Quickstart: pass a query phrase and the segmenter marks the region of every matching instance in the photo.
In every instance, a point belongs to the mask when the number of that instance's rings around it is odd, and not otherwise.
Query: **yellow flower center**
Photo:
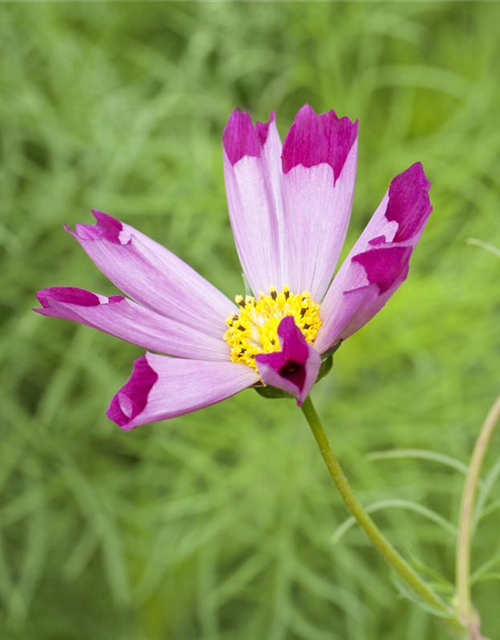
[[[233,362],[245,364],[257,370],[255,355],[262,353],[268,353],[281,350],[277,332],[281,320],[287,316],[292,316],[308,343],[313,344],[321,324],[319,317],[319,304],[313,301],[309,292],[304,292],[300,294],[292,294],[287,286],[280,293],[272,286],[268,295],[261,293],[258,298],[250,296],[236,296],[235,300],[241,311],[227,319],[228,328],[224,335],[225,339],[231,347],[231,358]]]

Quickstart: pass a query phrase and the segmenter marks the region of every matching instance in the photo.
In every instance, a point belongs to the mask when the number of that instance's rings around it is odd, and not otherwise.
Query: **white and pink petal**
[[[378,246],[388,243],[407,244],[412,246],[416,245],[422,234],[428,219],[432,211],[429,194],[431,184],[425,174],[422,164],[418,162],[412,165],[393,179],[379,206],[363,231],[353,248],[350,255],[362,252],[373,246]]]
[[[106,415],[124,430],[130,430],[140,425],[172,418],[200,409],[221,401],[256,383],[259,377],[254,370],[244,365],[227,362],[212,362],[172,358],[148,353],[135,361],[132,375],[124,386],[114,395]]]
[[[329,301],[334,311],[329,314],[324,312],[322,325],[314,345],[320,353],[325,353],[334,347],[339,341],[344,340],[364,326],[385,304],[407,277],[412,248],[408,246],[383,246],[358,254],[352,258],[351,266],[343,281],[334,282],[329,293]]]
[[[220,337],[225,331],[225,319],[234,313],[235,305],[223,294],[183,261],[165,248],[140,232],[105,213],[93,210],[96,221],[95,225],[76,224],[75,232],[67,228],[103,273],[122,291],[138,302],[166,317],[215,337]]]
[[[230,348],[223,339],[214,337],[160,315],[120,295],[108,297],[73,287],[51,287],[38,292],[37,297],[42,307],[34,310],[42,315],[80,322],[143,348],[174,356],[201,360],[222,361],[230,361]]]
[[[231,115],[223,134],[224,168],[229,215],[235,243],[238,254],[246,279],[256,296],[261,291],[267,292],[272,285],[280,289],[284,286],[282,253],[283,219],[281,189],[281,170],[280,165],[281,143],[275,122],[274,112],[267,123],[257,123],[254,128],[250,115],[237,109]]]
[[[309,105],[305,105],[298,113],[284,143],[282,156],[284,209],[285,213],[285,250],[287,269],[286,277],[287,283],[293,291],[310,291],[314,300],[321,301],[331,281],[345,238],[351,212],[356,175],[358,122],[352,122],[347,118],[339,118],[334,111],[317,115]]]
[[[420,163],[416,163],[393,180],[380,205],[336,275],[321,305],[320,314],[323,323],[314,346],[322,353],[332,348],[339,340],[347,338],[362,327],[381,309],[407,276],[411,254],[422,234],[432,209],[428,193],[430,186]]]

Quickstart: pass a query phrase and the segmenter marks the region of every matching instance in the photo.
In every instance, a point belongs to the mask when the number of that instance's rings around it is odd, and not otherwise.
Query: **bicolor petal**
[[[230,349],[226,342],[190,327],[160,315],[122,296],[107,297],[88,291],[71,287],[51,287],[38,292],[37,297],[42,307],[34,310],[43,315],[79,322],[108,333],[121,339],[148,349],[175,356],[200,360],[223,361],[230,361]]]
[[[299,407],[304,402],[317,378],[321,364],[321,357],[314,347],[307,343],[302,333],[291,316],[287,316],[279,323],[278,334],[280,341],[281,351],[263,354],[259,354],[255,356],[257,367],[264,383],[280,389],[296,397]]]
[[[359,329],[378,312],[405,279],[408,273],[410,256],[422,234],[432,209],[428,193],[431,186],[420,163],[416,163],[404,172],[395,177],[381,203],[335,277],[322,303],[320,314],[323,324],[317,336],[316,346],[320,352],[329,351],[340,339],[344,339]]]
[[[285,254],[287,258],[287,283],[293,291],[310,291],[314,300],[321,301],[331,281],[345,238],[351,212],[356,175],[358,122],[352,122],[347,118],[338,118],[334,111],[317,115],[309,105],[305,105],[298,113],[284,143],[282,156],[284,209],[285,213]]]
[[[334,282],[331,287],[330,302],[336,308],[333,314],[326,316],[314,346],[322,353],[327,352],[337,344],[340,340],[344,340],[364,326],[382,308],[408,275],[409,261],[412,251],[411,247],[403,246],[387,246],[373,249],[352,257],[351,266],[344,281]]]
[[[284,285],[281,240],[283,236],[283,219],[281,189],[281,170],[280,165],[281,143],[275,122],[275,114],[272,113],[267,123],[257,123],[254,128],[250,115],[239,110],[234,110],[223,133],[224,169],[229,214],[236,247],[245,276],[254,293],[258,295],[260,291],[268,291],[271,286],[280,288]]]
[[[393,179],[381,203],[368,223],[351,251],[350,255],[363,252],[371,247],[381,246],[388,243],[395,244],[404,244],[414,247],[419,241],[432,210],[429,194],[431,184],[425,174],[422,164],[417,162]]]
[[[228,298],[179,258],[162,246],[130,226],[107,214],[94,210],[93,213],[97,221],[95,225],[77,224],[75,231],[66,228],[76,239],[99,268],[118,288],[138,302],[166,317],[215,337],[220,337],[225,330],[225,319],[234,312],[235,306]]]
[[[108,409],[107,416],[124,430],[130,430],[140,425],[176,417],[205,407],[223,400],[254,384],[258,379],[257,373],[244,365],[227,362],[213,362],[179,359],[148,353],[135,361],[132,374],[128,381],[114,396]]]

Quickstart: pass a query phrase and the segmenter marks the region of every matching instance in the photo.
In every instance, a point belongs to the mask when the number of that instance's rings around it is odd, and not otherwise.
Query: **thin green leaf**
[[[369,514],[390,509],[399,509],[411,511],[420,515],[438,525],[442,528],[449,534],[456,537],[457,533],[457,527],[435,512],[417,503],[411,501],[400,499],[381,500],[364,508]],[[356,523],[355,517],[349,517],[336,530],[331,539],[332,544],[337,544],[341,539]]]
[[[466,474],[468,469],[467,465],[459,460],[448,455],[426,450],[418,449],[396,449],[392,450],[374,452],[367,455],[367,459],[371,461],[406,458],[421,459],[439,463],[462,473]]]
[[[498,257],[500,257],[500,249],[494,245],[474,238],[469,238],[466,240],[466,244],[478,246],[492,253]]]

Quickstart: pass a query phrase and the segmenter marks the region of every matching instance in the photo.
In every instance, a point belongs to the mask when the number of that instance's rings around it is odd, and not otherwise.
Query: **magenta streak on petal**
[[[358,120],[354,124],[347,116],[339,119],[333,110],[320,115],[327,138],[327,143],[329,162],[334,171],[335,180],[339,177],[350,150],[358,134]]]
[[[97,223],[95,225],[77,224],[75,233],[80,238],[84,240],[97,240],[104,239],[115,244],[123,245],[130,243],[130,235],[124,231],[122,223],[117,219],[99,210],[93,209],[92,213],[96,219]],[[72,234],[74,233],[69,227],[65,226],[65,230]]]
[[[112,401],[107,415],[125,430],[130,430],[140,425],[176,417],[208,406],[221,401],[256,383],[259,379],[258,373],[248,366],[231,362],[211,362],[169,357],[148,353],[136,362],[133,373],[127,384],[121,389]]]
[[[381,294],[388,290],[396,280],[401,276],[403,272],[408,270],[408,264],[412,250],[411,247],[401,246],[390,247],[374,249],[355,255],[351,261],[361,264],[365,270],[368,280],[370,284],[376,284],[379,288]]]
[[[389,188],[389,201],[385,214],[386,220],[398,222],[398,229],[392,242],[403,242],[413,237],[425,223],[432,210],[428,193],[431,184],[426,177],[421,163],[417,162],[393,179]]]
[[[230,346],[223,340],[222,333],[217,337],[208,335],[174,320],[165,317],[122,296],[117,295],[108,297],[79,289],[76,299],[72,288],[57,287],[45,289],[37,294],[42,306],[33,310],[42,315],[81,323],[147,349],[178,357],[221,362],[230,360]],[[81,304],[82,300],[90,304]]]
[[[268,122],[256,122],[255,128],[261,144],[263,146],[266,144],[269,132],[269,129],[271,122],[275,122],[276,118],[275,112],[271,112]]]
[[[61,302],[69,303],[87,307],[92,306],[97,306],[101,303],[99,296],[89,291],[74,287],[50,287],[37,292],[36,296],[43,308],[48,308],[50,299]],[[124,296],[115,296],[121,300]]]
[[[147,404],[148,396],[152,388],[158,379],[158,375],[150,366],[147,360],[146,356],[142,356],[134,362],[133,373],[127,382],[114,397],[106,413],[107,417],[122,427],[129,423],[144,410]]]
[[[373,246],[377,246],[386,243],[386,236],[384,235],[379,235],[370,240],[369,239],[369,244]]]
[[[261,140],[253,125],[250,114],[237,109],[232,112],[223,134],[223,145],[226,153],[232,165],[235,165],[239,160],[245,156],[260,157],[262,149]]]
[[[321,361],[320,357],[314,348],[307,343],[302,333],[291,316],[286,316],[281,322],[278,329],[282,351],[256,355],[256,362],[264,383],[281,389],[295,396],[300,407],[307,396],[316,379]]]
[[[323,114],[318,114],[308,105],[304,105],[297,114],[284,143],[282,157],[282,164],[283,172],[287,173],[297,165],[303,165],[306,169],[326,162],[332,167],[335,181],[339,177],[350,150],[357,137],[358,129],[358,121],[353,123],[348,117],[339,118],[333,110]]]
[[[94,226],[88,225],[76,225],[76,231],[68,230],[104,274],[123,292],[140,303],[166,317],[182,323],[214,337],[220,338],[226,327],[225,319],[234,312],[235,307],[232,302],[188,265],[164,247],[128,225],[100,212],[93,211],[98,223]]]

